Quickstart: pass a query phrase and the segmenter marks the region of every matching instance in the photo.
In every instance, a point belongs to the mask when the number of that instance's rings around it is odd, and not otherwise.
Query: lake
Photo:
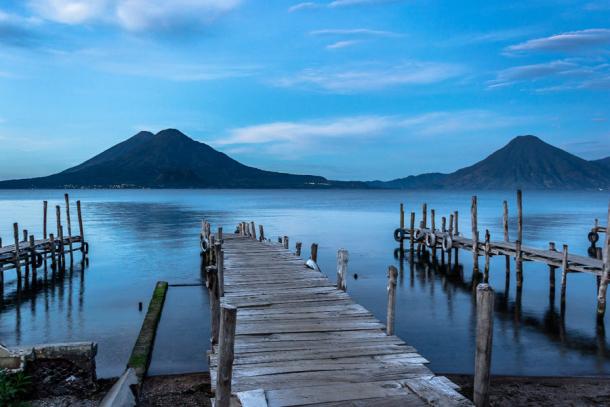
[[[455,209],[460,211],[460,231],[469,237],[471,191],[265,190],[71,190],[71,201],[82,200],[86,239],[90,244],[90,265],[83,270],[77,253],[74,269],[60,275],[38,273],[39,283],[35,289],[17,291],[14,270],[7,270],[0,311],[0,342],[10,346],[52,342],[94,340],[100,345],[97,360],[99,377],[117,376],[122,372],[138,333],[156,280],[164,280],[179,286],[170,287],[152,358],[150,374],[176,373],[206,370],[209,313],[206,288],[194,285],[202,282],[199,267],[199,231],[202,218],[231,232],[238,222],[246,220],[265,225],[266,237],[289,236],[292,250],[296,241],[303,241],[303,257],[309,256],[309,244],[319,242],[319,261],[322,271],[335,281],[336,251],[343,247],[350,252],[347,289],[353,298],[385,322],[387,269],[390,264],[401,269],[397,291],[396,333],[431,361],[430,368],[441,373],[469,373],[473,372],[475,313],[472,285],[472,254],[461,251],[459,271],[450,271],[426,261],[401,262],[395,258],[393,232],[399,222],[399,204],[404,201],[406,214],[415,210],[419,224],[422,202],[437,211],[437,223]],[[516,299],[514,262],[507,288],[503,255],[491,259],[490,283],[496,291],[492,370],[494,374],[527,375],[598,375],[610,373],[610,346],[603,329],[598,329],[595,322],[596,278],[588,273],[568,274],[566,315],[563,323],[559,311],[560,269],[557,273],[555,301],[550,300],[548,266],[531,262],[524,263],[524,283],[520,301]],[[608,192],[524,192],[524,244],[545,249],[550,241],[569,244],[570,252],[586,255],[587,234],[597,217],[605,224],[609,198]],[[49,200],[50,225],[55,225],[54,206],[63,203],[63,190],[0,191],[0,235],[6,245],[13,240],[12,224],[16,221],[37,236],[42,236],[42,200]],[[515,191],[478,192],[480,231],[490,230],[492,240],[502,240],[502,200],[508,200],[511,211],[511,239],[516,235]],[[139,311],[138,302],[144,302],[144,311]]]

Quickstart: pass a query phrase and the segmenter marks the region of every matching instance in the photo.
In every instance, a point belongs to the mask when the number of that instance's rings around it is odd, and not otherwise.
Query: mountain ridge
[[[529,135],[515,137],[507,144],[477,163],[450,173],[427,173],[409,176],[388,181],[336,181],[314,175],[299,175],[263,170],[245,165],[204,143],[194,140],[176,129],[166,129],[154,134],[147,131],[142,131],[77,165],[55,174],[44,177],[16,180],[0,181],[0,189],[47,188],[349,188],[372,189],[460,189],[464,188],[481,189],[555,189],[574,190],[581,189],[608,190],[610,186],[610,157],[600,160],[588,161],[549,144],[535,136]]]

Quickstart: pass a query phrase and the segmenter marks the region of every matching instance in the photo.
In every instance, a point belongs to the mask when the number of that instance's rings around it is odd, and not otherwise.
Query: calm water
[[[267,236],[289,235],[292,246],[299,239],[307,248],[311,242],[318,242],[321,268],[334,280],[336,250],[342,247],[350,251],[348,292],[383,321],[385,317],[387,266],[393,264],[401,269],[397,302],[397,333],[431,361],[431,368],[438,372],[472,372],[474,349],[474,312],[471,253],[461,252],[459,269],[451,272],[421,260],[402,264],[392,256],[397,245],[391,235],[397,226],[399,202],[405,202],[406,210],[419,212],[422,201],[437,210],[437,218],[459,209],[461,232],[469,231],[470,192],[199,190],[159,191],[142,190],[118,191],[71,191],[72,200],[82,199],[87,239],[90,243],[90,265],[83,271],[76,260],[74,269],[63,276],[39,273],[39,286],[17,292],[13,270],[7,271],[0,313],[0,342],[11,345],[84,340],[99,342],[98,375],[111,377],[122,372],[145,313],[138,310],[139,300],[147,304],[156,280],[164,280],[176,285],[200,283],[198,241],[200,221],[205,218],[229,231],[242,219],[264,224]],[[610,343],[595,323],[596,280],[591,274],[569,274],[568,280],[566,316],[563,325],[559,316],[559,270],[555,303],[550,300],[547,267],[533,263],[524,264],[524,285],[520,302],[515,297],[514,265],[507,288],[504,258],[492,258],[490,282],[496,290],[493,363],[494,374],[569,375],[610,374]],[[208,311],[206,291],[200,286],[175,286],[170,288],[151,364],[151,374],[206,370],[205,355],[208,343]],[[605,219],[609,193],[524,193],[524,241],[531,246],[547,247],[549,240],[570,244],[570,251],[585,254],[588,245],[586,234],[596,218]],[[12,222],[39,236],[42,229],[42,199],[48,199],[50,207],[63,202],[63,191],[0,191],[0,235],[6,243],[12,240]],[[479,193],[479,229],[489,228],[493,238],[501,239],[502,200],[507,199],[514,209],[514,192]]]

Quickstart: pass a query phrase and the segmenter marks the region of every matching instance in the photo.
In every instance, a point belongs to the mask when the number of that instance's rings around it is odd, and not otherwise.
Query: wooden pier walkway
[[[232,376],[232,393],[237,396],[243,406],[396,406],[451,405],[468,406],[472,403],[458,393],[454,384],[444,377],[437,376],[425,366],[427,362],[416,350],[394,335],[386,335],[385,326],[363,307],[355,303],[346,292],[338,289],[321,273],[305,266],[305,261],[280,245],[238,235],[224,235],[222,244],[223,256],[222,276],[224,292],[220,302],[237,308],[237,318]],[[216,344],[209,355],[212,389],[216,390],[219,350]]]

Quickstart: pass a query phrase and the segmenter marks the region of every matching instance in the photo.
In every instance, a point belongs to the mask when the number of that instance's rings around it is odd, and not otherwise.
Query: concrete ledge
[[[161,315],[168,287],[168,282],[159,281],[156,285],[145,317],[138,337],[135,344],[128,362],[127,367],[134,369],[140,383],[147,372],[153,348],[157,328]]]
[[[100,403],[100,407],[131,407],[137,405],[137,400],[131,388],[131,386],[138,384],[138,379],[134,369],[128,368],[120,377],[116,383],[112,387]]]

